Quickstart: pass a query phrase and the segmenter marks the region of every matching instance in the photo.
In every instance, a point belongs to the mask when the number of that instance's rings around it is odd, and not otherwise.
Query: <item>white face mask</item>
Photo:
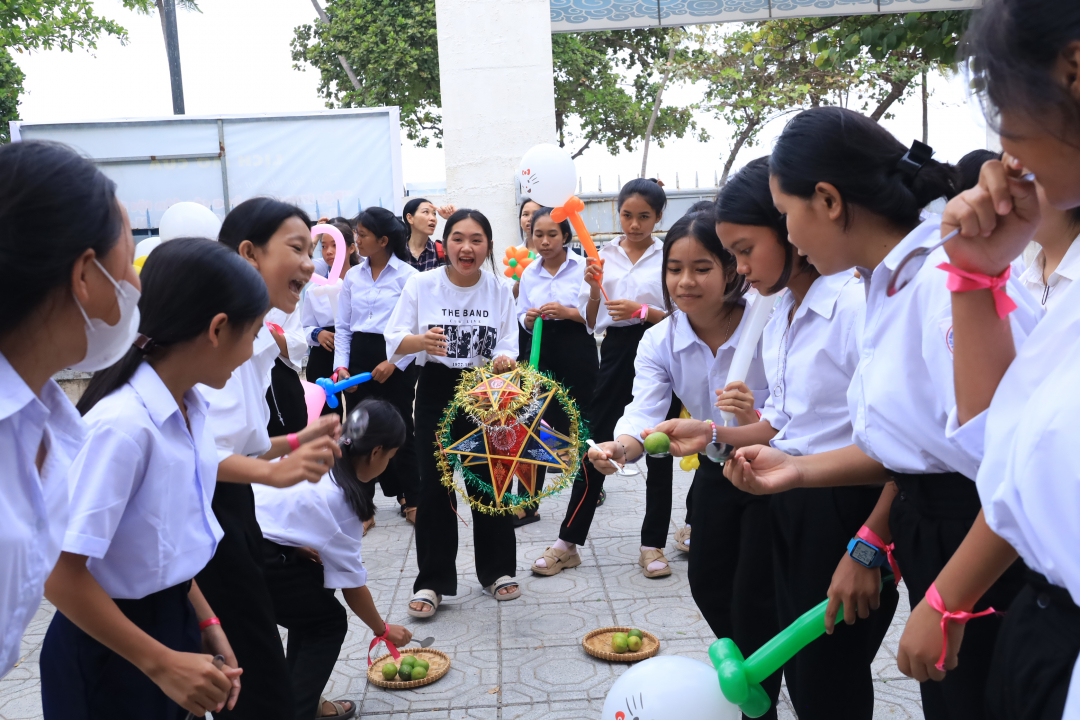
[[[84,359],[70,368],[74,370],[93,372],[109,367],[119,361],[131,346],[137,335],[140,319],[138,307],[140,292],[124,279],[119,284],[94,257],[94,262],[114,286],[121,314],[118,322],[111,326],[101,319],[90,319],[76,297],[76,303],[86,322],[87,352]]]

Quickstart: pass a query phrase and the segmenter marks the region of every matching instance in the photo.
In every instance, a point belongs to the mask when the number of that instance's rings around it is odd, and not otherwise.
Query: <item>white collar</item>
[[[57,384],[51,380],[47,381],[42,389],[40,397],[34,393],[10,364],[4,355],[0,352],[0,387],[4,388],[4,392],[0,393],[0,420],[4,420],[17,414],[28,406],[37,403],[46,412],[48,420],[56,430],[77,440],[85,436],[85,426],[78,412]]]
[[[153,368],[144,361],[135,372],[129,383],[141,399],[154,423],[160,428],[172,416],[180,413],[180,409],[167,387]],[[199,391],[193,388],[183,395],[189,415],[205,415],[206,404]]]

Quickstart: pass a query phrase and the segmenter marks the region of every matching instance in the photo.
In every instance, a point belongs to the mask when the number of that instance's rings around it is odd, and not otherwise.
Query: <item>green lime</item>
[[[640,650],[642,646],[642,639],[637,636],[631,636],[628,638],[627,645],[628,649],[633,652],[636,652]]]
[[[640,639],[644,637],[642,631],[638,629],[631,629],[628,634],[628,637],[636,637]]]
[[[417,658],[414,667],[421,667],[426,670],[430,669],[430,663],[426,660],[421,658]]]
[[[412,680],[418,680],[422,679],[426,677],[428,672],[428,668],[421,666],[416,666],[412,668],[411,677]]]
[[[628,649],[628,640],[624,637],[614,636],[611,643],[613,651],[620,654],[625,653]]]
[[[381,670],[384,680],[390,681],[393,680],[399,669],[392,663],[387,663],[382,666]]]
[[[399,678],[403,681],[411,681],[411,673],[413,669],[414,665],[402,663],[398,671]]]
[[[416,657],[412,655],[402,655],[400,661],[401,665],[415,665],[417,661]]]
[[[670,449],[670,439],[665,433],[655,432],[649,435],[645,438],[643,443],[645,451],[651,455],[668,453]]]

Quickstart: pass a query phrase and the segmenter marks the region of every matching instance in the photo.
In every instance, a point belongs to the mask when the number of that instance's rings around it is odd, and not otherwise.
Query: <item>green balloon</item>
[[[513,268],[518,266],[518,261],[515,259],[511,259],[508,264],[510,265],[508,266]]]

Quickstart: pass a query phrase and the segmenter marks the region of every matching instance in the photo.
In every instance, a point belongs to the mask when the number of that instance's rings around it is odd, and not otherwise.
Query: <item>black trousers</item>
[[[1000,720],[1059,720],[1063,715],[1074,666],[1080,653],[1080,608],[1074,603],[1068,590],[1051,584],[1041,575],[1030,571],[1026,584],[1009,608],[998,637],[990,673],[987,702],[991,717]]]
[[[314,383],[319,379],[331,377],[335,371],[334,362],[334,353],[325,349],[321,345],[311,347],[306,372],[306,378],[308,382]],[[330,408],[328,404],[324,403],[321,415],[334,414],[343,417],[342,393],[338,393],[338,408]]]
[[[271,384],[266,393],[266,398],[270,411],[270,419],[268,423],[268,432],[271,438],[301,431],[307,424],[307,411],[304,390],[298,374],[279,357],[275,361],[271,374]]]
[[[188,713],[172,700],[138,668],[81,630],[58,610],[53,617],[42,646],[40,666],[43,715],[49,720],[142,720],[149,718],[168,720],[184,720]],[[136,600],[114,600],[122,613],[139,628],[172,650],[195,653],[201,652],[201,637],[195,612],[187,596],[190,585],[189,581]]]
[[[295,720],[312,720],[318,715],[319,700],[332,672],[348,629],[347,613],[333,591],[324,587],[324,575],[322,565],[300,556],[295,548],[283,546],[264,539],[265,575],[272,599],[278,625],[288,629],[286,660],[291,677],[295,706]]]
[[[413,362],[403,371],[397,368],[383,384],[372,379],[355,387],[355,392],[346,395],[351,408],[366,398],[377,398],[386,400],[395,406],[403,418],[406,428],[406,441],[391,460],[386,470],[375,480],[381,484],[384,496],[404,497],[408,506],[415,506],[419,488],[419,471],[414,431],[414,404],[418,372],[417,365]],[[349,370],[351,375],[372,371],[378,365],[386,360],[385,341],[383,334],[353,333],[350,353]],[[373,498],[374,483],[365,483],[364,487]]]
[[[959,473],[916,475],[891,473],[900,490],[890,511],[890,528],[896,548],[894,553],[908,589],[911,608],[916,606],[969,531],[981,507],[975,483]],[[924,715],[928,720],[982,719],[991,715],[985,703],[988,676],[995,645],[1003,621],[1001,617],[992,615],[973,620],[966,625],[957,668],[949,672],[942,682],[929,681],[921,684]],[[974,607],[976,613],[992,606],[1003,611],[1010,606],[1023,585],[1027,567],[1018,559]]]
[[[608,328],[602,344],[599,366],[590,409],[592,438],[598,443],[614,440],[614,427],[633,398],[634,365],[638,344],[649,324]],[[661,548],[665,546],[671,507],[671,489],[673,478],[673,460],[669,458],[645,458],[648,472],[646,486],[646,513],[642,528],[642,545]],[[583,544],[587,538],[604,482],[604,476],[586,463],[584,471],[574,483],[566,515],[559,534],[560,539],[568,543]]]
[[[225,533],[208,565],[196,576],[199,587],[221,621],[240,666],[244,669],[241,694],[233,711],[224,710],[214,716],[225,720],[293,720],[295,714],[291,678],[278,630],[274,605],[264,574],[263,561],[264,557],[262,532],[256,519],[253,493],[250,485],[217,482],[212,507]]]
[[[723,475],[722,466],[701,455],[693,486],[692,518],[693,536],[689,555],[688,580],[694,601],[717,638],[731,638],[747,658],[779,631],[773,569],[772,531],[770,521],[770,496],[755,496],[739,491]],[[772,700],[772,707],[764,717],[776,719],[776,700],[780,691],[781,675],[779,670],[761,684]]]
[[[789,490],[772,498],[772,519],[775,578],[780,628],[786,627],[826,598],[833,574],[846,552],[846,548],[872,511],[881,494],[881,487],[838,487]],[[892,620],[898,600],[898,594],[894,581],[887,581],[882,588],[880,607],[866,619],[859,619],[851,627],[839,621],[833,635],[824,635],[799,652],[784,668],[788,693],[799,720],[872,720],[874,713],[874,694],[871,664]]]
[[[436,456],[439,451],[436,439],[436,428],[453,396],[463,371],[432,361],[421,368],[417,387],[416,414],[416,444],[420,470],[420,496],[416,516],[416,541],[419,572],[413,586],[414,593],[425,588],[444,596],[457,595],[456,559],[458,546],[457,492],[442,485]],[[471,516],[477,578],[482,586],[489,586],[502,576],[514,577],[516,573],[516,539],[512,515],[490,515],[472,509]],[[452,437],[457,440],[475,428],[461,413],[452,430]],[[490,483],[490,476],[485,466],[471,466],[478,477]]]

